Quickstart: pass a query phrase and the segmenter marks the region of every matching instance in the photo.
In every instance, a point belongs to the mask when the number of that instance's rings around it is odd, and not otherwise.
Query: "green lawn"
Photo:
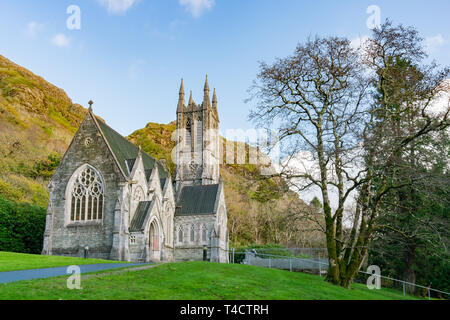
[[[41,255],[27,254],[7,252],[0,251],[0,272],[9,271],[43,268],[64,266],[75,265],[92,264],[101,263],[116,263],[117,261],[106,260],[96,259],[88,259],[67,257],[55,256],[45,256]]]
[[[290,300],[305,299],[385,299],[389,300],[398,299],[418,299],[410,296],[404,297],[401,292],[389,289],[369,290],[365,285],[354,284],[351,289],[345,289],[326,283],[320,276],[237,264],[223,264],[204,262],[185,262],[181,263],[166,263],[149,269],[137,271],[126,271],[116,274],[110,274],[106,271],[82,276],[81,284],[82,290],[69,290],[66,286],[66,276],[61,277],[0,284],[0,299],[127,299],[195,299],[199,300],[212,299],[286,299]]]

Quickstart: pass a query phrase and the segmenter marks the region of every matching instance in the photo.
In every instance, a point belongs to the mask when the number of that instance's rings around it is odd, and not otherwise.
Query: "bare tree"
[[[424,76],[417,77],[413,87],[417,92],[405,91],[413,82],[402,81],[403,88],[388,87],[386,79],[380,84],[380,74],[385,70],[376,67],[384,61],[388,64],[392,57],[420,57],[420,52],[408,52],[412,48],[417,48],[418,37],[414,30],[401,27],[395,28],[387,21],[380,30],[376,30],[362,52],[351,47],[349,39],[335,37],[310,39],[306,43],[298,45],[293,56],[277,60],[272,66],[261,62],[260,71],[252,89],[257,105],[249,117],[261,126],[274,125],[278,127],[280,142],[283,146],[285,158],[281,165],[280,175],[299,191],[315,188],[321,192],[329,265],[327,280],[335,284],[348,287],[361,266],[367,253],[367,248],[377,227],[376,218],[380,200],[390,190],[400,187],[392,183],[392,174],[396,169],[393,159],[397,153],[419,137],[430,132],[443,129],[448,125],[447,112],[438,120],[429,116],[425,109],[438,97],[439,82],[445,75],[445,71],[435,75],[430,69],[421,71]],[[390,105],[380,102],[379,94],[384,95],[381,100],[395,99],[403,106],[406,100],[422,110],[422,116],[414,131],[393,137],[387,132],[391,117],[380,117],[380,113],[386,113]],[[345,226],[344,211],[354,202],[353,225]],[[390,83],[394,84],[399,75],[389,71]],[[307,164],[302,168],[299,161]]]

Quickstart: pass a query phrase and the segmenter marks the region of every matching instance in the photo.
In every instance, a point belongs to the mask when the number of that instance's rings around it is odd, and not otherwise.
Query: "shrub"
[[[38,254],[42,252],[43,236],[45,228],[45,220],[46,212],[45,208],[25,203],[19,203],[7,200],[0,196],[0,251],[5,251]]]

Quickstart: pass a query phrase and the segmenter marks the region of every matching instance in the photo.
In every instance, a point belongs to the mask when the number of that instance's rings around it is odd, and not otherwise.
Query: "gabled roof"
[[[212,184],[209,185],[184,186],[181,191],[177,202],[176,215],[186,215],[209,214],[215,214],[214,209],[218,192],[219,184]]]
[[[144,226],[143,226],[147,213],[150,208],[152,201],[140,201],[138,205],[135,213],[129,227],[130,232],[139,231],[143,230]]]
[[[131,171],[132,165],[134,165],[135,160],[138,156],[139,148],[125,138],[102,121],[96,119],[96,123],[97,123],[113,153],[123,173],[129,177]],[[155,162],[159,169],[159,178],[164,179],[169,176],[168,172],[164,169],[163,165],[150,156],[141,150],[142,154],[142,158],[145,170],[152,170],[155,166]]]

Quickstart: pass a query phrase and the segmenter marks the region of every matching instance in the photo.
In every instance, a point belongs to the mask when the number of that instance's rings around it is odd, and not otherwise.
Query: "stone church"
[[[62,159],[49,184],[50,199],[46,217],[43,254],[82,257],[86,248],[90,258],[97,258],[137,262],[202,260],[205,248],[208,260],[216,262],[228,262],[228,242],[227,219],[223,182],[220,177],[219,163],[220,151],[219,145],[217,101],[215,90],[211,102],[208,81],[206,77],[203,102],[197,105],[192,98],[192,91],[186,107],[183,80],[180,88],[177,109],[176,146],[172,153],[176,158],[176,171],[174,181],[166,168],[164,160],[158,161],[124,138],[93,113],[91,106]]]

